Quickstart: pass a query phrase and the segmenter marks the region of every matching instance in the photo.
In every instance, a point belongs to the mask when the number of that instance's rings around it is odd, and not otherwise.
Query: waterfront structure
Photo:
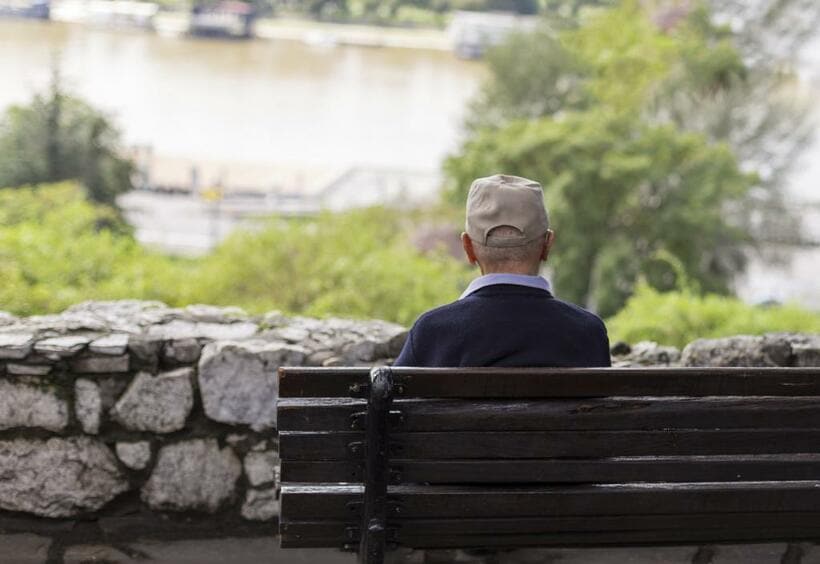
[[[14,17],[40,19],[48,19],[50,12],[50,4],[49,0],[0,0],[0,17]]]
[[[456,55],[465,59],[474,59],[481,58],[489,47],[500,44],[510,33],[532,31],[536,25],[538,20],[536,16],[523,16],[515,13],[493,12],[494,13],[458,11],[454,13],[448,28],[448,34],[451,40],[452,48]]]
[[[189,34],[197,36],[206,36],[240,38],[249,38],[253,36],[253,26],[257,11],[248,3],[235,0],[225,0],[212,5],[198,4],[193,7],[191,14]]]
[[[58,0],[52,4],[51,19],[58,21],[62,21],[95,25],[109,27],[134,27],[148,29],[153,29],[155,17],[159,11],[159,5],[155,3],[130,0]]]

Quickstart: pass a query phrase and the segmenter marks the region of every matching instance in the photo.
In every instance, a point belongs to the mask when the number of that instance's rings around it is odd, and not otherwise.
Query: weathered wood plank
[[[401,413],[401,423],[392,425],[393,431],[516,431],[539,430],[619,430],[739,428],[820,428],[820,397],[786,398],[782,397],[700,398],[645,397],[641,398],[615,398],[540,400],[403,400],[394,402],[392,409]],[[282,399],[278,405],[278,426],[280,431],[350,431],[355,421],[360,430],[366,419],[362,415],[366,405],[365,401],[343,398]]]
[[[279,398],[308,397],[351,397],[350,387],[355,384],[362,385],[369,383],[370,368],[365,367],[341,368],[284,367],[280,367],[278,372],[279,382]]]
[[[820,396],[820,368],[732,368],[609,368],[605,369],[491,368],[454,369],[448,368],[393,368],[394,378],[400,390],[399,397],[472,398],[533,398],[556,397],[648,396]],[[351,397],[351,386],[367,384],[369,378],[367,369],[305,368],[280,368],[279,384],[280,397]]]
[[[774,528],[731,530],[698,530],[672,531],[668,530],[656,531],[584,533],[560,533],[548,535],[455,535],[447,537],[409,537],[400,539],[396,546],[418,549],[446,549],[450,548],[487,549],[547,548],[552,547],[570,548],[601,547],[661,546],[672,544],[685,545],[707,543],[711,544],[797,542],[820,542],[820,528],[801,527],[794,529]],[[316,537],[286,533],[280,536],[280,547],[285,548],[334,548],[351,547],[354,541],[339,539],[337,535]]]
[[[683,482],[809,480],[820,478],[820,454],[781,454],[777,455],[694,456],[684,457],[667,456],[619,457],[604,459],[502,460],[419,460],[397,459],[390,462],[394,477],[404,483],[458,484],[563,483]],[[282,481],[316,483],[361,482],[363,478],[361,464],[341,461],[285,461],[282,465]]]
[[[393,458],[446,460],[453,459],[475,459],[592,458],[627,456],[648,456],[800,453],[820,444],[820,429],[753,429],[749,430],[689,430],[643,431],[443,432],[396,433],[391,436]],[[280,432],[280,455],[283,460],[360,460],[363,452],[351,451],[349,445],[362,441],[362,433]]]
[[[423,518],[449,519],[468,518],[513,518],[567,516],[579,516],[723,513],[816,512],[820,504],[820,482],[816,481],[787,482],[676,483],[557,486],[499,486],[493,487],[471,486],[392,486],[388,494],[400,507],[392,516],[404,519]],[[302,485],[284,484],[282,488],[282,519],[291,521],[330,520],[347,520],[355,516],[363,488],[358,485]]]
[[[505,535],[544,537],[549,544],[556,539],[564,540],[580,533],[588,539],[590,533],[651,533],[655,542],[669,542],[678,540],[677,531],[700,531],[702,540],[708,530],[730,538],[744,532],[755,531],[756,535],[765,539],[770,529],[794,531],[809,530],[814,534],[820,532],[820,513],[810,513],[774,513],[663,515],[574,516],[550,518],[520,519],[399,519],[388,523],[388,537],[390,541],[409,546],[431,543],[435,546],[443,546],[454,538]],[[281,521],[279,534],[293,542],[321,543],[308,546],[340,546],[347,542],[355,542],[360,534],[359,523],[324,521],[302,522]]]

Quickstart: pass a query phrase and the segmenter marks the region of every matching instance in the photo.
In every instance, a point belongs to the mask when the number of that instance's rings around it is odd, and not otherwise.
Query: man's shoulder
[[[420,315],[414,325],[414,329],[423,329],[444,326],[462,321],[475,315],[480,315],[477,300],[478,296],[470,296],[436,307]],[[545,300],[541,302],[542,306],[560,315],[564,318],[580,324],[598,328],[606,331],[605,325],[602,319],[594,313],[570,302],[561,300],[545,292]],[[545,311],[537,308],[530,311],[534,314]]]
[[[432,325],[437,325],[462,317],[470,307],[462,300],[458,300],[453,302],[442,305],[425,312],[418,317],[414,325],[414,328],[422,327]]]
[[[581,320],[582,320],[592,325],[605,329],[605,323],[598,315],[582,307],[572,303],[557,299],[554,299],[555,306],[560,308]]]

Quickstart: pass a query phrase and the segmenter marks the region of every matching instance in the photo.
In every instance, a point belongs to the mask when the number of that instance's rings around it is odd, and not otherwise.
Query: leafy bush
[[[409,324],[424,310],[453,300],[466,285],[471,275],[466,266],[437,248],[423,254],[410,243],[411,224],[400,213],[378,208],[341,214],[327,214],[311,220],[271,220],[259,230],[236,233],[210,255],[198,260],[175,259],[141,248],[112,208],[89,203],[76,183],[0,190],[0,308],[21,315],[56,312],[82,300],[126,299],[157,299],[176,306],[199,302],[241,306],[254,313],[275,309],[291,313],[374,317]]]
[[[183,278],[178,271],[182,263],[155,253],[151,253],[139,246],[113,209],[89,203],[84,196],[84,192],[75,182],[54,185],[0,190],[0,308],[22,315],[38,314],[59,311],[77,302],[90,299],[144,298],[176,302],[176,283],[169,280]]]
[[[398,212],[379,207],[340,214],[326,214],[311,220],[272,220],[262,230],[235,234],[203,261],[191,294],[186,299],[207,303],[237,305],[251,311],[262,311],[278,308],[287,312],[321,316],[331,314],[358,317],[375,317],[408,324],[427,309],[453,300],[466,285],[470,274],[467,268],[442,252],[420,253],[408,241],[409,226]]]
[[[688,290],[662,293],[641,282],[635,293],[620,312],[607,321],[611,342],[620,341],[632,343],[644,340],[651,340],[680,347],[698,338],[714,338],[742,334],[756,335],[771,332],[809,332],[820,333],[820,312],[811,312],[794,305],[776,306],[751,306],[736,299],[712,294],[700,295]]]

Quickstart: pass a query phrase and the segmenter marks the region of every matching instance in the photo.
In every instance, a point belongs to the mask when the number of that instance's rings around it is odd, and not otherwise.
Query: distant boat
[[[236,0],[224,0],[211,5],[201,4],[195,5],[191,12],[189,34],[196,36],[223,37],[234,38],[249,38],[253,36],[253,26],[256,15],[256,10],[251,4]]]
[[[49,0],[0,0],[0,17],[30,18],[33,19],[49,19],[50,13],[50,4]]]

